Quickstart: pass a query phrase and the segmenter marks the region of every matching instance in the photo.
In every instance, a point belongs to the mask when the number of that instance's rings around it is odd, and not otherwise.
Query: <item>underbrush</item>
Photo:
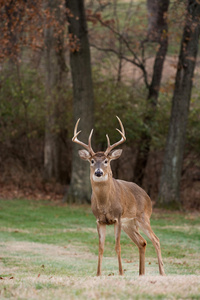
[[[57,181],[53,179],[49,182],[44,182],[44,151],[45,129],[45,102],[44,71],[41,66],[37,67],[32,67],[31,63],[27,64],[21,62],[17,69],[14,64],[11,69],[5,63],[1,77],[0,112],[0,180],[1,196],[7,198],[32,198],[61,199],[65,193],[70,182],[71,176],[72,148],[71,138],[73,134],[72,107],[72,89],[69,81],[58,96],[59,103],[58,108],[59,117],[55,130],[58,134],[59,154],[59,175]],[[112,76],[101,72],[96,64],[93,73],[95,101],[95,125],[93,145],[95,150],[105,150],[107,141],[105,135],[109,134],[111,142],[118,139],[118,133],[115,129],[117,125],[116,115],[119,115],[124,125],[127,139],[122,157],[113,167],[113,174],[117,178],[134,181],[135,158],[142,133],[146,131],[152,136],[151,150],[143,184],[143,186],[154,202],[157,197],[160,173],[170,116],[170,112],[173,89],[172,78],[168,75],[166,82],[162,84],[154,120],[148,125],[143,122],[147,109],[146,97],[147,91],[142,84],[137,82],[132,78],[127,82],[116,83]],[[200,124],[199,84],[197,78],[194,82],[187,132],[186,147],[181,186],[181,198],[184,208],[199,209],[199,189],[200,183],[199,146],[200,140],[199,136]]]

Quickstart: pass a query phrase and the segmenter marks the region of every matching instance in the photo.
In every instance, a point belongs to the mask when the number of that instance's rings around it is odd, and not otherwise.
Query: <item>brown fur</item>
[[[121,180],[117,180],[112,177],[112,173],[110,165],[110,160],[113,159],[109,156],[102,156],[102,153],[96,153],[91,159],[95,160],[95,165],[91,167],[91,178],[92,192],[91,203],[92,211],[97,220],[97,227],[99,235],[99,259],[97,275],[101,275],[101,265],[105,239],[105,225],[115,225],[116,241],[116,250],[118,255],[119,267],[119,274],[123,274],[121,261],[120,234],[122,228],[136,245],[138,246],[140,255],[140,261],[139,274],[142,275],[145,273],[145,251],[147,242],[144,239],[140,234],[138,229],[141,228],[144,232],[151,240],[157,252],[160,274],[165,276],[162,259],[159,240],[153,232],[150,225],[150,218],[152,210],[151,200],[144,190],[134,183]],[[97,165],[104,171],[104,175],[108,175],[108,181],[97,182],[93,180],[94,171]],[[108,161],[108,166],[103,165],[106,158]],[[126,219],[125,223],[122,222]]]
[[[142,229],[152,242],[156,250],[157,254],[160,274],[165,276],[161,253],[159,240],[152,230],[150,224],[150,218],[152,211],[151,200],[144,190],[134,183],[114,179],[112,176],[112,171],[110,165],[110,161],[119,158],[122,152],[120,149],[112,151],[116,146],[121,144],[126,140],[124,127],[120,119],[117,117],[120,124],[121,130],[117,129],[121,136],[121,140],[110,146],[110,141],[108,135],[106,135],[108,143],[108,146],[105,152],[94,152],[91,146],[91,139],[93,131],[92,129],[88,140],[88,145],[87,145],[77,139],[80,132],[77,132],[77,130],[80,119],[76,123],[73,136],[72,141],[81,145],[88,150],[80,150],[79,154],[81,158],[90,162],[90,175],[92,190],[91,204],[93,213],[97,220],[97,227],[99,238],[99,250],[97,276],[101,275],[101,268],[105,241],[106,229],[106,225],[110,225],[114,224],[115,236],[115,249],[117,253],[119,266],[119,274],[123,276],[123,272],[121,258],[121,250],[120,241],[121,229],[123,229],[131,239],[138,247],[140,256],[139,273],[142,276],[145,272],[145,256],[146,242],[139,232],[139,228]]]

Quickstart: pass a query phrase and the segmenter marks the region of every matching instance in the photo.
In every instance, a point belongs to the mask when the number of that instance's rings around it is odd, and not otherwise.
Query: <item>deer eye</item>
[[[104,162],[106,165],[108,162],[107,158]]]
[[[92,166],[94,164],[94,160],[92,158],[91,162]]]

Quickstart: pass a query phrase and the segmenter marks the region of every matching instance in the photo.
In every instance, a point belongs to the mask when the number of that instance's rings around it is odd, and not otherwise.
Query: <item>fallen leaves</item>
[[[133,263],[133,260],[131,260],[125,259],[124,262],[127,263]]]
[[[6,277],[4,277],[0,276],[0,280],[8,279],[7,275]],[[9,277],[10,280],[15,278],[13,277],[15,276],[13,276]]]

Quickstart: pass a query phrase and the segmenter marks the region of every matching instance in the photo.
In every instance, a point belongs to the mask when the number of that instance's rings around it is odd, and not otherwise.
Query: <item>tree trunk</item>
[[[87,26],[84,7],[84,0],[66,0],[66,5],[68,12],[69,31],[71,51],[70,52],[70,61],[73,84],[73,88],[74,100],[73,104],[74,108],[74,125],[78,118],[81,118],[80,125],[82,132],[80,136],[81,140],[87,143],[88,138],[94,122],[93,118],[94,114],[93,88],[92,81],[91,67],[90,52],[88,38]],[[91,189],[89,175],[89,164],[81,160],[78,154],[78,150],[81,147],[73,143],[73,150],[72,173],[70,187],[67,195],[65,195],[64,200],[70,203],[83,203],[90,202],[91,194]]]
[[[144,130],[141,136],[135,166],[135,170],[134,175],[136,183],[141,186],[143,181],[146,166],[150,149],[151,141],[151,130],[152,124],[156,110],[157,102],[159,94],[163,68],[164,63],[168,47],[168,34],[167,13],[169,4],[169,0],[148,0],[149,22],[148,34],[147,41],[155,42],[159,42],[159,47],[155,58],[152,78],[148,93],[147,100],[147,110],[146,115],[143,121],[145,125]]]
[[[199,1],[188,1],[186,22],[183,33],[176,77],[175,87],[172,102],[171,116],[167,141],[162,171],[161,175],[158,202],[160,206],[180,208],[181,204],[180,197],[180,184],[185,142],[187,121],[189,112],[189,107],[196,60],[200,30],[200,5]]]
[[[64,72],[67,70],[65,63],[63,49],[63,43],[64,31],[63,26],[64,18],[64,14],[62,15],[61,9],[59,5],[59,1],[55,0],[49,0],[45,2],[46,6],[45,8],[48,9],[51,15],[50,20],[47,15],[46,25],[44,33],[45,41],[45,56],[46,78],[46,105],[45,110],[46,114],[45,118],[45,133],[44,156],[44,179],[49,180],[55,177],[58,181],[60,177],[59,143],[58,116],[59,93],[62,88],[63,76]]]

